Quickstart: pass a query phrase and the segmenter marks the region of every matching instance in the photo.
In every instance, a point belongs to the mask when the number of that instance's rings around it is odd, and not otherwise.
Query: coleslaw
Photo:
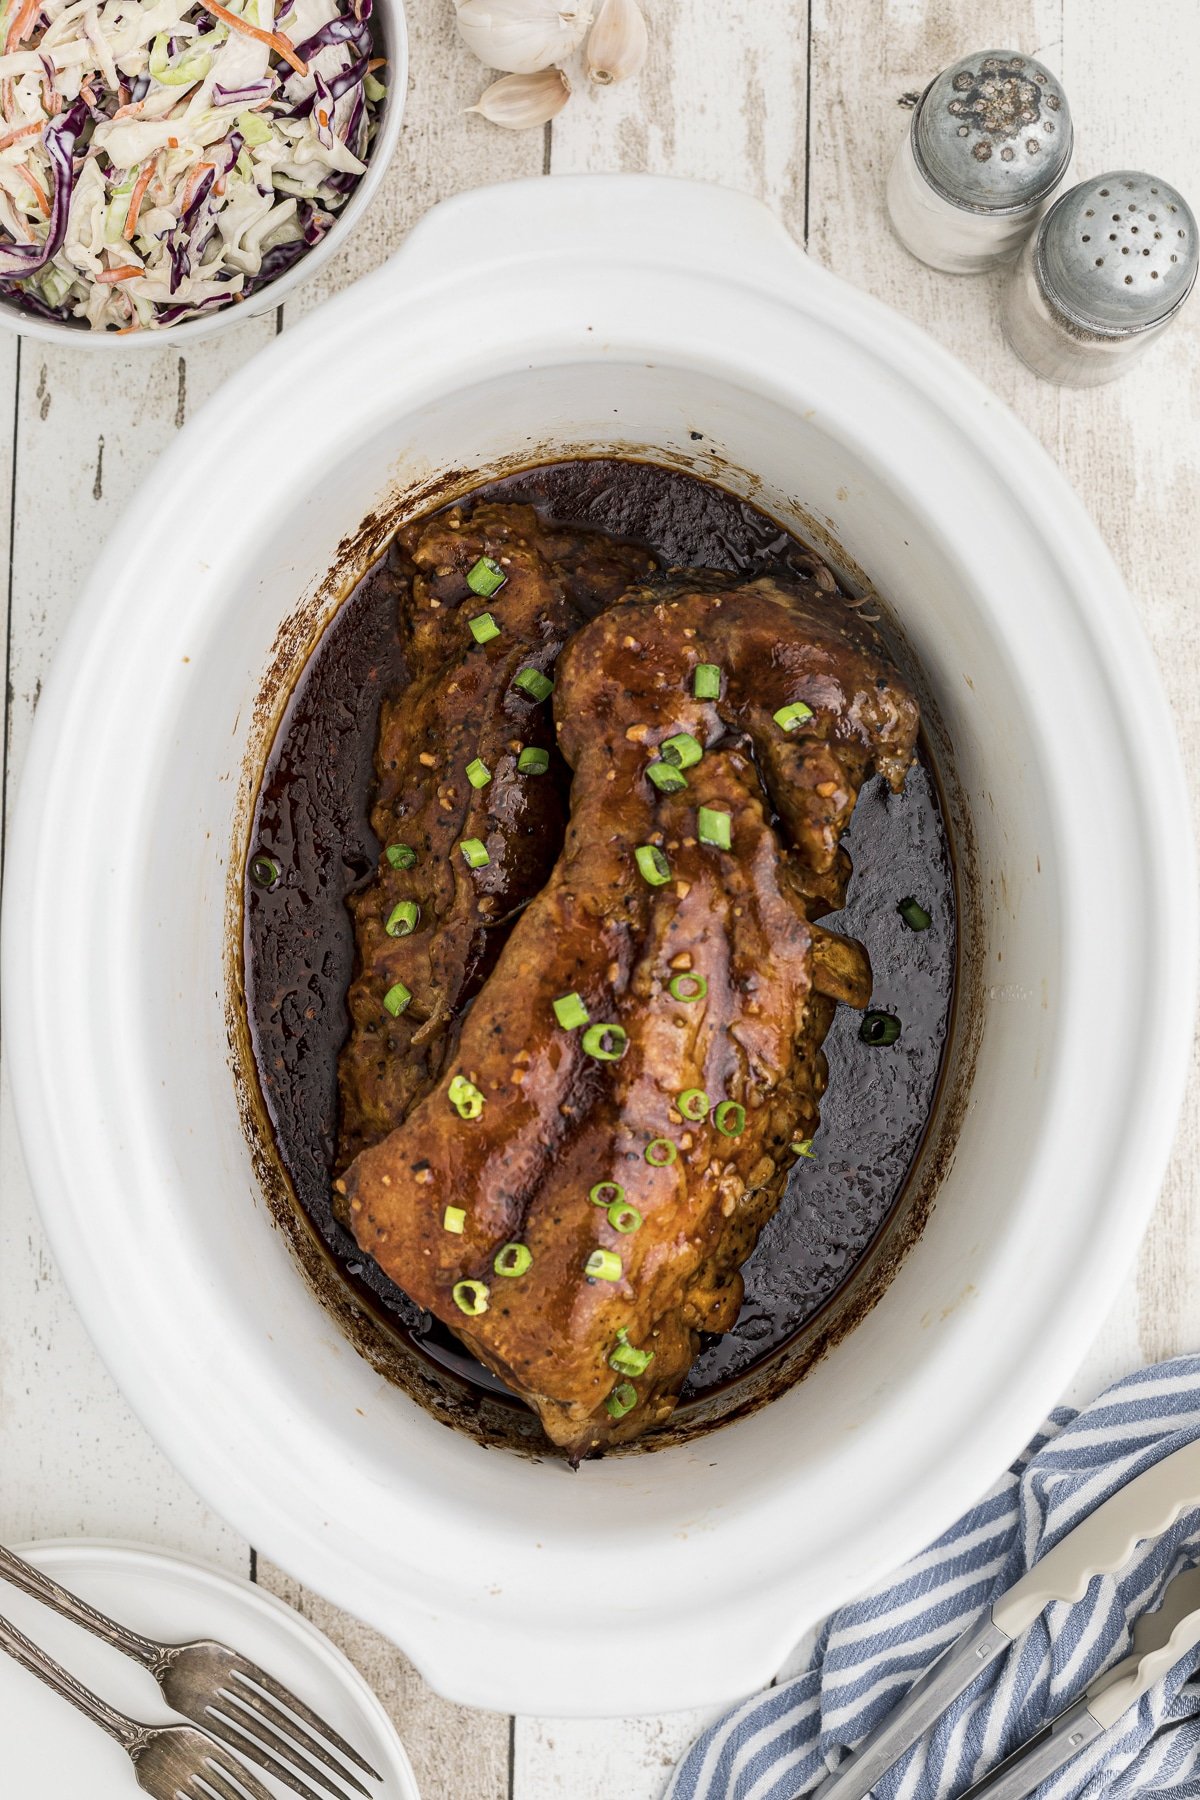
[[[326,233],[363,173],[385,91],[382,60],[373,56],[369,0],[52,0],[3,0],[0,23],[0,293],[39,315],[116,333],[159,328],[238,302],[292,265]]]

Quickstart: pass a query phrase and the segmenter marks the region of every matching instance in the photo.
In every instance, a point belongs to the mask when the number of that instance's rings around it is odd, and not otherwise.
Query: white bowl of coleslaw
[[[407,81],[407,39],[403,0],[9,0],[0,52],[0,323],[27,336],[88,346],[202,336],[274,306],[327,262],[370,203],[398,141]]]

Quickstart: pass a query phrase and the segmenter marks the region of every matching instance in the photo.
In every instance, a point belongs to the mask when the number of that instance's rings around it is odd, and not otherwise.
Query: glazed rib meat
[[[808,584],[763,580],[740,586],[684,576],[667,589],[638,591],[577,633],[560,659],[554,704],[560,748],[574,772],[567,840],[544,888],[521,916],[472,1008],[440,1079],[400,1128],[356,1159],[342,1183],[359,1243],[411,1296],[451,1326],[475,1354],[537,1409],[548,1437],[576,1458],[638,1435],[668,1418],[704,1333],[729,1329],[741,1306],[741,1267],[777,1202],[798,1145],[815,1133],[826,1072],[820,1047],[838,1000],[864,1006],[871,990],[865,952],[810,923],[810,913],[836,903],[846,872],[838,843],[864,779],[877,769],[898,789],[914,754],[917,706],[874,637],[840,599]],[[719,670],[719,696],[694,697],[697,666]]]
[[[462,1008],[488,974],[517,912],[545,883],[564,839],[567,773],[554,746],[550,714],[513,683],[523,668],[550,669],[569,634],[654,565],[647,553],[594,534],[547,530],[530,507],[494,505],[452,510],[400,533],[396,547],[403,577],[399,623],[410,679],[403,692],[383,704],[376,755],[377,790],[371,823],[384,848],[375,877],[351,898],[358,962],[348,1001],[353,1027],[338,1064],[341,1105],[339,1168],[398,1125],[440,1074]],[[485,556],[501,567],[506,583],[492,598],[479,597],[467,586],[467,573]],[[488,863],[472,871],[457,846],[474,838],[486,848]],[[549,763],[543,774],[518,768],[523,749],[542,750]],[[488,613],[499,634],[477,643],[469,621]],[[489,778],[476,788],[467,775],[468,765]]]

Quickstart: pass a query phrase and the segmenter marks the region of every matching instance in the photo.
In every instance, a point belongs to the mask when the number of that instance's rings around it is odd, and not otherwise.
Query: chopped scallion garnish
[[[923,931],[929,928],[932,922],[930,914],[911,896],[900,901],[897,909],[905,924],[914,931]]]
[[[637,1208],[626,1203],[612,1204],[607,1211],[608,1222],[615,1230],[623,1234],[629,1234],[637,1231],[643,1223],[643,1216]]]
[[[419,904],[411,900],[400,901],[394,908],[385,923],[385,934],[395,938],[410,935],[416,927],[420,916]]]
[[[485,1097],[477,1087],[463,1076],[457,1075],[451,1080],[448,1090],[448,1098],[463,1119],[475,1119],[481,1116],[485,1105]]]
[[[792,1152],[798,1156],[814,1159],[813,1140],[809,1138],[803,1140],[793,1141],[790,1146]]]
[[[860,1024],[859,1035],[861,1041],[874,1047],[887,1047],[895,1043],[901,1035],[901,1023],[894,1015],[881,1011],[868,1011]]]
[[[384,994],[383,1003],[386,1010],[394,1017],[398,1017],[408,1006],[412,998],[411,991],[401,982],[397,982]]]
[[[629,1382],[622,1382],[616,1385],[605,1401],[606,1410],[614,1420],[619,1421],[637,1406],[638,1398],[635,1388]]]
[[[644,1157],[647,1163],[654,1167],[665,1167],[675,1163],[677,1156],[677,1150],[673,1141],[663,1138],[655,1138],[645,1146]]]
[[[615,1062],[623,1057],[628,1046],[628,1036],[624,1028],[615,1023],[605,1022],[590,1026],[583,1036],[582,1047],[587,1055],[604,1062]]]
[[[444,1211],[443,1218],[443,1229],[449,1233],[462,1235],[464,1230],[466,1214],[464,1209],[451,1206],[447,1206]]]
[[[477,643],[482,645],[500,636],[500,630],[493,617],[489,612],[484,612],[470,619],[469,624],[472,635]]]
[[[528,667],[521,670],[514,679],[513,685],[519,689],[536,702],[544,701],[552,693],[554,682],[536,668]]]
[[[473,788],[479,789],[487,785],[492,779],[491,772],[480,758],[474,758],[466,767],[465,773]]]
[[[744,1129],[746,1121],[746,1110],[740,1103],[726,1100],[717,1106],[713,1115],[714,1124],[723,1135],[730,1137],[738,1137]]]
[[[775,722],[786,732],[794,731],[800,724],[814,716],[812,708],[802,702],[795,702],[776,711],[773,715]]]
[[[460,851],[468,867],[475,870],[490,863],[490,857],[486,848],[482,841],[472,838],[461,842],[459,846]]]
[[[587,1024],[590,1016],[582,999],[576,992],[557,997],[553,1002],[553,1009],[558,1023],[563,1029],[572,1030]]]
[[[510,1277],[520,1277],[531,1267],[533,1260],[532,1253],[526,1245],[518,1242],[512,1242],[503,1246],[496,1254],[493,1264],[494,1271],[501,1276]]]
[[[518,771],[535,775],[543,775],[549,767],[549,753],[544,749],[530,745],[522,750],[518,759]]]
[[[647,766],[646,773],[648,777],[661,792],[671,794],[686,788],[688,784],[686,778],[680,769],[667,762],[661,760],[652,762]]]
[[[468,1279],[457,1282],[452,1290],[452,1296],[458,1309],[471,1318],[479,1316],[488,1311],[489,1288],[483,1281]]]
[[[597,1249],[590,1254],[584,1266],[584,1271],[588,1278],[614,1282],[622,1279],[623,1267],[620,1257],[613,1252],[605,1249]]]
[[[491,557],[483,556],[476,562],[468,573],[466,579],[469,590],[482,597],[490,598],[506,584],[508,577],[503,568]]]
[[[696,698],[705,699],[718,699],[721,691],[721,668],[717,665],[702,663],[697,666],[694,675],[693,691]]]
[[[698,836],[701,843],[709,847],[714,847],[726,851],[730,850],[732,845],[731,815],[723,811],[700,806],[697,817]]]
[[[637,865],[644,879],[650,886],[661,886],[669,882],[671,875],[669,863],[663,851],[656,846],[643,845],[636,848],[635,855]]]
[[[252,858],[249,865],[250,878],[253,885],[262,889],[269,889],[278,881],[282,872],[281,866],[275,858],[265,853],[259,853]]]
[[[387,846],[385,853],[386,859],[393,868],[400,869],[409,869],[415,866],[417,859],[415,851],[406,844],[397,843]]]
[[[677,1108],[684,1117],[693,1122],[701,1122],[707,1117],[711,1107],[709,1096],[705,1091],[697,1088],[692,1088],[682,1092],[677,1098],[676,1103]]]
[[[592,1204],[607,1208],[620,1203],[625,1200],[625,1188],[615,1181],[603,1181],[594,1185],[589,1191],[589,1199]]]
[[[668,737],[659,747],[659,752],[662,759],[680,769],[687,769],[700,761],[703,755],[703,748],[693,735],[685,732]]]
[[[617,1331],[617,1343],[608,1359],[609,1367],[624,1375],[636,1377],[642,1375],[654,1359],[655,1352],[636,1348],[629,1343],[627,1330],[623,1327]]]
[[[705,977],[685,972],[675,975],[668,984],[669,994],[679,1002],[691,1003],[705,997],[708,990],[708,983]]]

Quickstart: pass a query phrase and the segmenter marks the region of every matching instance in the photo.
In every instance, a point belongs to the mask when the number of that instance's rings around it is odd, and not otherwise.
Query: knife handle
[[[1012,1639],[987,1613],[925,1671],[881,1725],[817,1788],[810,1800],[864,1800],[884,1773],[900,1758],[993,1661],[1009,1649]]]
[[[1106,1727],[1097,1720],[1085,1696],[1061,1713],[1045,1737],[1038,1739],[1027,1751],[1018,1751],[1004,1763],[994,1780],[984,1780],[970,1790],[972,1800],[1025,1800],[1044,1782],[1064,1768],[1081,1750],[1104,1734]]]

